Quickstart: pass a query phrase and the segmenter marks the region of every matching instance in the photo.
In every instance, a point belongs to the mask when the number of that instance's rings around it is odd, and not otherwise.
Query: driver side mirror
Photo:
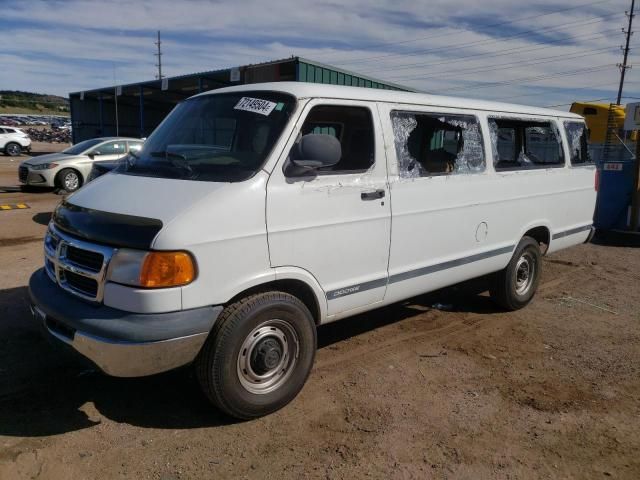
[[[301,137],[299,141],[295,143],[290,153],[289,159],[285,165],[284,173],[288,177],[315,175],[317,169],[336,165],[342,157],[341,144],[334,136],[325,134],[308,134]]]
[[[100,151],[93,151],[88,154],[88,156],[89,158],[94,159],[95,156],[99,156],[100,155]]]

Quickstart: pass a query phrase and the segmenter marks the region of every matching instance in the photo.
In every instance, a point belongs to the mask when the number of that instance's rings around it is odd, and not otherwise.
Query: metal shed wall
[[[233,85],[280,81],[296,81],[409,91],[409,88],[375,79],[299,57],[293,57],[288,59],[221,70],[204,72],[119,86],[115,86],[87,91],[70,93],[69,97],[74,143],[88,139],[103,136],[116,136],[147,137],[176,105],[183,100],[197,93]],[[117,122],[116,119],[116,91],[120,91],[117,97]]]
[[[297,81],[306,82],[372,88],[407,91],[409,89],[370,78],[353,73],[343,71],[330,66],[314,63],[300,58],[297,65]]]

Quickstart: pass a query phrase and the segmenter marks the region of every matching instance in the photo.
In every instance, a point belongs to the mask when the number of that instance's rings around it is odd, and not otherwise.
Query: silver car
[[[22,184],[31,186],[56,187],[72,192],[78,189],[87,181],[94,162],[101,161],[116,160],[123,157],[131,150],[135,151],[141,148],[143,140],[134,138],[118,137],[104,137],[84,141],[70,147],[59,153],[48,154],[30,158],[22,162],[19,167],[19,179]]]

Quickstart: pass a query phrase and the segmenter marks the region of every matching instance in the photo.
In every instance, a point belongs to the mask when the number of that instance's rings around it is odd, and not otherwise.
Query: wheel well
[[[256,286],[242,292],[232,298],[227,304],[233,303],[246,296],[257,293],[275,290],[291,294],[304,303],[311,313],[317,326],[320,324],[320,308],[316,296],[311,288],[301,280],[284,279],[282,280],[277,280]]]
[[[545,226],[541,226],[530,229],[524,235],[532,238],[537,241],[540,245],[542,254],[545,254],[548,248],[550,240],[550,231]]]

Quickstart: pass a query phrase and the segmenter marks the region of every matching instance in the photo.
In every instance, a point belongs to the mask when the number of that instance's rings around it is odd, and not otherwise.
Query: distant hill
[[[19,91],[0,90],[0,113],[36,113],[59,114],[69,114],[69,109],[68,99],[60,96]]]

